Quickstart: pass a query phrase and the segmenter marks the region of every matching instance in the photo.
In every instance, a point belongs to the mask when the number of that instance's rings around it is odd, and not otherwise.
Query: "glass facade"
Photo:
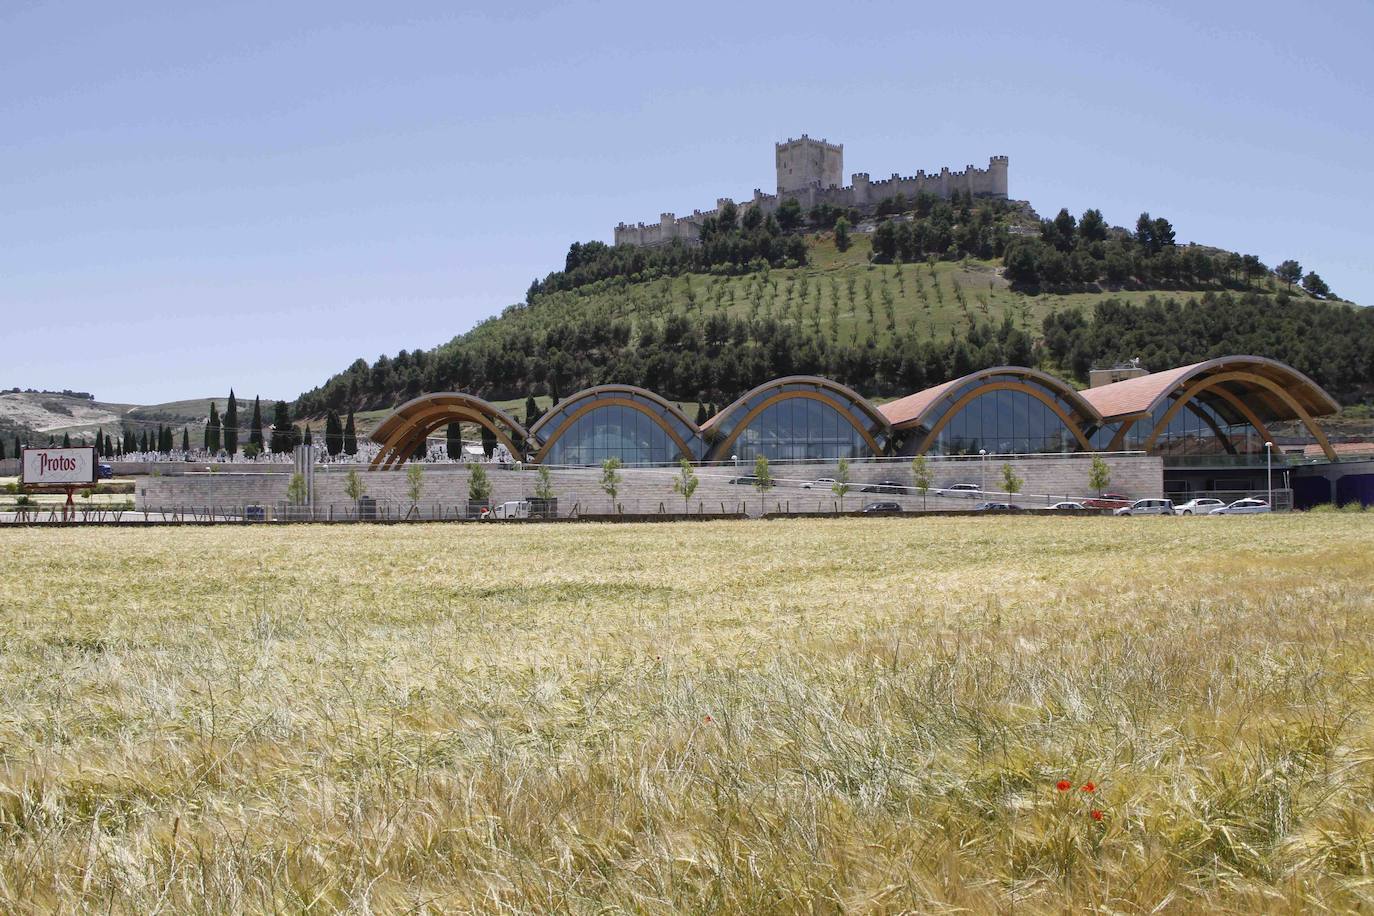
[[[616,457],[625,465],[662,464],[673,463],[684,457],[682,448],[665,427],[671,428],[688,447],[685,457],[696,461],[699,457],[699,437],[696,431],[670,408],[640,390],[615,388],[600,391],[561,402],[537,429],[537,436],[549,446],[541,461],[555,465],[599,465],[607,458]],[[590,404],[591,408],[575,419],[568,418]]]
[[[1071,452],[1079,450],[1080,445],[1074,433],[1046,403],[1027,392],[1015,390],[994,390],[977,396],[962,407],[939,432],[926,453],[934,455],[973,455],[984,449],[991,454],[1026,454]],[[950,400],[952,405],[962,395],[957,392]],[[932,429],[938,420],[931,422]]]
[[[851,458],[871,456],[872,450],[848,414],[842,413],[828,403],[809,397],[794,395],[770,404],[751,420],[730,447],[731,455],[737,455],[742,461],[751,462],[761,453],[771,460],[826,459]]]
[[[1167,427],[1160,433],[1151,451],[1161,456],[1247,454],[1263,454],[1263,435],[1221,398],[1211,397],[1204,393],[1190,400],[1171,418]],[[1155,408],[1150,418],[1137,420],[1125,434],[1123,448],[1130,450],[1144,449],[1147,440],[1175,402],[1176,398],[1170,398]]]

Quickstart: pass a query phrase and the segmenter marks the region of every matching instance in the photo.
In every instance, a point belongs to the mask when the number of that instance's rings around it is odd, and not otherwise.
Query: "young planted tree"
[[[1089,489],[1097,493],[1100,498],[1110,485],[1111,477],[1111,469],[1107,462],[1099,455],[1093,455],[1088,481]]]
[[[681,458],[679,473],[673,482],[673,491],[684,499],[684,515],[689,514],[689,502],[699,484],[699,480],[691,463],[687,458]]]
[[[344,487],[345,493],[355,504],[355,509],[359,507],[361,499],[366,494],[366,486],[363,481],[356,468],[350,468],[345,478],[345,483]]]
[[[304,476],[300,473],[294,473],[291,478],[287,490],[288,503],[293,506],[302,506],[306,504],[308,497],[307,488]]]
[[[767,492],[773,485],[768,459],[765,454],[759,454],[756,458],[754,468],[754,480],[753,485],[760,495],[761,516],[767,511],[765,503]]]
[[[839,500],[839,512],[844,512],[844,498],[851,489],[850,467],[848,459],[843,457],[839,459],[835,476],[835,481],[832,485],[832,491]]]
[[[485,506],[489,503],[492,491],[492,486],[484,466],[479,463],[473,462],[468,465],[469,470],[468,487],[469,510],[470,514],[476,509]]]
[[[406,516],[418,512],[418,505],[424,488],[423,473],[423,465],[413,462],[408,465],[406,474],[407,488],[407,495],[412,505]]]
[[[604,460],[602,464],[602,475],[600,486],[609,497],[612,513],[616,508],[616,499],[622,479],[620,472],[621,464],[619,458],[611,457]]]
[[[1008,463],[1004,463],[1002,467],[1002,479],[1003,489],[1009,498],[1020,492],[1024,482],[1023,478],[1018,476],[1012,464]]]
[[[550,469],[546,466],[540,465],[538,469],[535,490],[535,496],[540,502],[540,513],[539,517],[546,518],[550,517],[550,511],[556,496]]]
[[[923,510],[928,508],[928,493],[933,481],[933,472],[928,459],[925,455],[918,455],[912,460],[911,471],[914,488],[923,496]]]

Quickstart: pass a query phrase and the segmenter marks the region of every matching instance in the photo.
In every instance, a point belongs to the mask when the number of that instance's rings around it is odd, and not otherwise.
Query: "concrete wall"
[[[778,485],[762,500],[754,488],[728,483],[732,477],[752,473],[752,465],[740,468],[704,467],[696,469],[700,483],[692,502],[693,511],[774,511],[813,512],[834,510],[835,496],[825,487],[807,489],[803,484],[819,477],[834,477],[838,469],[832,464],[778,465],[771,470]],[[276,506],[285,502],[289,475],[266,473],[200,473],[144,478],[136,481],[135,508]],[[1009,461],[1024,480],[1022,491],[1010,501],[1028,507],[1070,498],[1090,496],[1087,484],[1092,455],[1014,458]],[[896,499],[909,509],[969,509],[970,499],[858,493],[863,484],[891,480],[909,486],[911,479],[909,462],[853,462],[850,473],[854,489],[845,501],[851,510],[875,499]],[[671,489],[678,470],[670,468],[640,469],[626,468],[617,501],[628,512],[681,511],[683,502]],[[469,470],[459,465],[425,465],[420,510],[425,517],[448,516],[466,505]],[[562,516],[579,506],[581,514],[610,512],[611,502],[600,487],[601,469],[555,469],[551,473]],[[1107,457],[1112,470],[1111,490],[1134,498],[1157,497],[1163,494],[1162,459],[1143,457]],[[954,459],[931,459],[935,488],[960,483],[985,484],[989,492],[1000,489],[1002,460]],[[360,472],[368,494],[395,516],[410,509],[405,470]],[[315,474],[315,505],[318,512],[346,516],[355,506],[344,490],[347,468],[321,467]],[[488,466],[494,503],[533,497],[537,481],[536,468],[517,469]]]

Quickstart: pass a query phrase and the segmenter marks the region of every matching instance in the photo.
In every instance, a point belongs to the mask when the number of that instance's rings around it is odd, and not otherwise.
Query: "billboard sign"
[[[94,447],[60,448],[24,448],[22,454],[22,482],[25,487],[93,485],[97,478],[97,460]]]

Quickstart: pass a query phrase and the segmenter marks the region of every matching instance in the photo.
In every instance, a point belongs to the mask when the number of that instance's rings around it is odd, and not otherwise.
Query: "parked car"
[[[802,488],[810,489],[814,488],[830,490],[836,483],[835,478],[823,477],[818,478],[813,481],[808,481],[801,484]]]
[[[981,495],[981,489],[978,485],[970,483],[958,483],[942,488],[937,488],[935,491],[937,495],[953,497],[959,497],[974,498]]]
[[[897,481],[889,479],[885,479],[877,483],[868,484],[862,487],[859,492],[870,493],[879,493],[900,495],[905,492],[905,486]]]
[[[1211,498],[1196,498],[1175,506],[1175,513],[1181,516],[1207,514],[1216,509],[1226,505],[1222,500]]]
[[[983,502],[976,506],[974,511],[1018,511],[1021,507],[1011,504],[996,502]]]
[[[1046,511],[1086,511],[1087,507],[1083,503],[1075,501],[1061,501],[1046,507]]]
[[[1215,515],[1238,514],[1262,514],[1271,512],[1271,507],[1263,500],[1252,498],[1245,498],[1219,508],[1212,509],[1209,514]]]
[[[903,512],[902,506],[895,502],[888,501],[884,502],[873,502],[868,504],[863,507],[862,512],[866,514],[898,514]]]
[[[1128,506],[1115,509],[1114,514],[1119,516],[1174,515],[1174,506],[1171,499],[1158,499],[1148,498],[1137,500]]]
[[[727,482],[730,484],[748,486],[756,486],[758,479],[755,475],[747,475],[731,478]],[[770,488],[774,485],[771,481],[768,486]]]
[[[1131,503],[1131,498],[1120,494],[1107,493],[1097,497],[1084,500],[1085,508],[1100,509],[1115,509],[1128,507]]]
[[[97,477],[100,479],[109,479],[113,478],[114,474],[112,466],[109,464],[101,462],[97,466]]]

